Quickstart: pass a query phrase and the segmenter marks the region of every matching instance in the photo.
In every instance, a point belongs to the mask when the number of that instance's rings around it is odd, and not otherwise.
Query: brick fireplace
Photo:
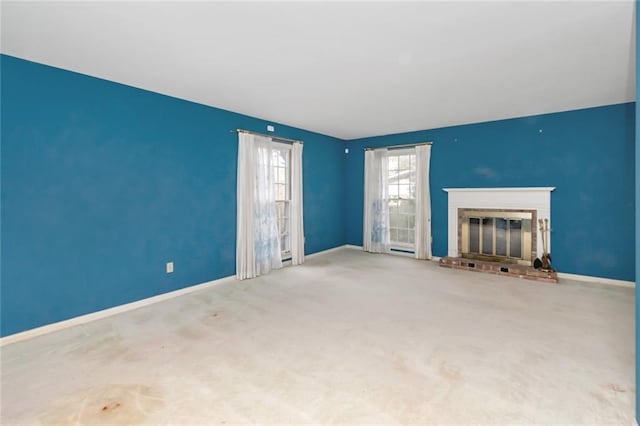
[[[557,282],[556,273],[536,270],[532,266],[533,260],[542,254],[542,239],[537,228],[538,219],[550,219],[550,204],[553,187],[534,188],[444,188],[448,195],[448,256],[441,260],[441,265],[461,269],[466,269],[534,279],[546,282]],[[549,253],[552,241],[548,241]]]

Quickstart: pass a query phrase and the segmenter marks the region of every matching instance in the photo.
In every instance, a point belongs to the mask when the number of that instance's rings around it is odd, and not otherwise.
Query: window
[[[302,161],[303,145],[302,141],[275,138],[238,129],[237,217],[236,252],[236,275],[241,280],[251,278],[268,273],[273,269],[283,267],[282,260],[290,260],[292,265],[298,265],[304,263],[304,236],[302,184]]]
[[[390,243],[392,249],[410,251],[414,250],[416,202],[416,156],[413,149],[407,150],[391,150],[387,156],[388,180],[388,197],[389,209]]]
[[[280,241],[282,256],[283,260],[289,259],[291,255],[290,222],[291,186],[291,171],[290,167],[291,161],[291,145],[273,142],[272,155],[272,170],[275,198],[278,220],[278,228],[280,235]]]
[[[363,223],[363,250],[375,253],[404,252],[418,259],[431,259],[431,214],[429,176],[431,144],[427,142],[415,144],[377,149],[369,148],[365,149],[365,173]]]

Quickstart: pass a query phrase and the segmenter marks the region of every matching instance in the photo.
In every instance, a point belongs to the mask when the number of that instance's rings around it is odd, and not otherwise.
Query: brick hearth
[[[456,269],[460,269],[494,274],[522,278],[548,283],[558,283],[557,273],[541,271],[529,266],[519,265],[515,264],[494,262],[455,257],[444,257],[439,260],[440,266]]]

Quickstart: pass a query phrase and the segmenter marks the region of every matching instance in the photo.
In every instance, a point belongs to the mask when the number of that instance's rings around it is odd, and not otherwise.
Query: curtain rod
[[[261,136],[270,138],[274,141],[279,142],[283,142],[292,144],[295,143],[299,143],[303,144],[304,142],[300,140],[291,139],[267,134],[263,133],[256,132],[243,129],[237,129],[229,131],[231,132],[246,133]]]
[[[363,149],[366,151],[380,149],[385,148],[389,150],[398,149],[403,148],[420,146],[425,145],[432,145],[433,142],[418,142],[420,143],[416,143],[397,145],[382,147],[376,147],[378,148],[371,147],[367,147]]]

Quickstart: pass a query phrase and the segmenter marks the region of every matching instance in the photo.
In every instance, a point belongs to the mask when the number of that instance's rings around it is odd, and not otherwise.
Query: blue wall
[[[435,256],[445,256],[447,252],[447,196],[442,187],[558,187],[552,194],[552,255],[555,266],[563,272],[634,281],[634,175],[635,103],[629,103],[581,110],[361,139],[348,142],[349,151],[346,170],[348,207],[346,220],[347,243],[362,245],[363,175],[364,161],[363,148],[384,146],[432,140],[431,176],[433,251]]]
[[[241,127],[262,132],[269,122],[2,55],[1,60],[1,216],[1,335],[9,334],[233,274],[235,270],[235,210],[237,136],[229,130]],[[433,140],[431,174],[434,250],[436,256],[446,255],[446,187],[523,186],[557,186],[552,196],[553,262],[563,272],[632,280],[638,259],[632,236],[636,225],[634,178],[639,179],[634,154],[636,112],[633,103],[348,141],[276,124],[277,135],[304,140],[304,194],[306,249],[307,254],[348,243],[362,244],[363,148]],[[175,261],[176,273],[168,275],[163,271],[166,261]]]
[[[1,335],[5,335],[226,276],[235,274],[237,135],[229,130],[239,128],[264,131],[269,122],[6,56],[1,56],[1,113],[2,245],[1,249],[2,313]],[[304,197],[306,254],[344,244],[343,200],[344,164],[344,141],[276,124],[276,135],[304,140]],[[165,262],[175,261],[175,273],[165,274]]]

